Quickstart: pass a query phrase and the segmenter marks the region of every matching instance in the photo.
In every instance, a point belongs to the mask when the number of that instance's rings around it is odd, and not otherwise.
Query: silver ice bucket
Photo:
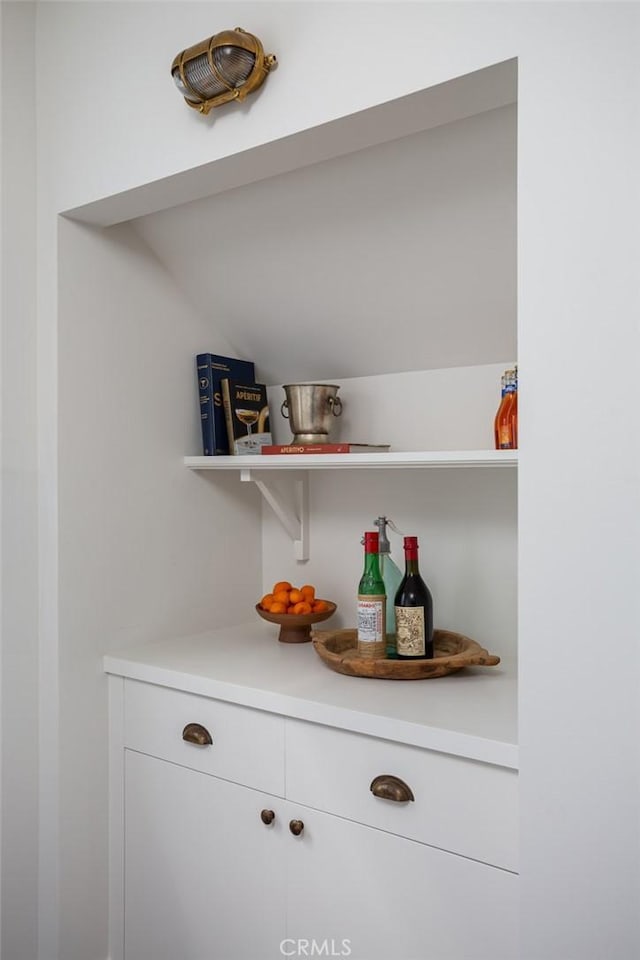
[[[342,409],[342,401],[337,395],[340,386],[323,384],[293,384],[283,386],[286,398],[281,407],[281,414],[290,421],[294,444],[310,444],[327,442],[334,417],[340,416]]]

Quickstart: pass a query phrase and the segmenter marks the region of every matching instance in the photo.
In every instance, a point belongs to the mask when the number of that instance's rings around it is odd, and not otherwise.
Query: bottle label
[[[513,446],[513,440],[511,428],[510,424],[504,424],[499,426],[499,443],[500,449],[511,449]]]
[[[424,607],[407,607],[395,606],[397,651],[401,655],[419,657],[424,657],[426,653],[425,626],[425,616]]]
[[[360,595],[358,599],[357,612],[357,635],[358,643],[375,643],[379,644],[385,642],[385,613],[386,599],[385,595],[379,596]]]

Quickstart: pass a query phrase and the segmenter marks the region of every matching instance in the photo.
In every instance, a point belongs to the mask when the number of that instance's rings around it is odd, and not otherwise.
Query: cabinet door
[[[313,942],[329,956],[349,956],[354,960],[514,960],[517,955],[518,875],[327,814],[299,807],[295,815],[304,821],[304,831],[294,844],[287,844],[289,875],[285,955],[298,956],[307,943],[310,952]]]
[[[282,959],[278,948],[284,934],[284,874],[280,852],[285,827],[277,820],[268,827],[261,820],[261,809],[273,809],[273,797],[178,765],[126,750],[125,771],[125,960],[257,960]]]

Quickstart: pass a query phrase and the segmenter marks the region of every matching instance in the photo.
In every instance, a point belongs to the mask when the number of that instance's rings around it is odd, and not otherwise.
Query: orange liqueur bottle
[[[517,433],[514,433],[514,427],[517,431],[517,420],[516,377],[515,370],[507,370],[502,378],[503,384],[501,401],[494,422],[495,444],[496,449],[517,449]]]

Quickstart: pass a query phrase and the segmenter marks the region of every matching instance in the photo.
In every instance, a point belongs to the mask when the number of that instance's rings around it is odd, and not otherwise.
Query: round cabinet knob
[[[184,728],[182,734],[182,739],[186,742],[192,743],[201,746],[211,745],[213,743],[211,735],[206,727],[198,723],[189,723]]]
[[[304,825],[303,821],[294,819],[289,822],[289,828],[292,834],[296,836],[300,836],[304,829]]]
[[[269,825],[275,820],[275,814],[273,810],[263,809],[261,812],[261,819],[264,824]]]
[[[374,796],[396,802],[405,802],[414,801],[415,798],[411,789],[404,781],[397,777],[390,775],[380,775],[373,780],[370,786],[370,789]]]

